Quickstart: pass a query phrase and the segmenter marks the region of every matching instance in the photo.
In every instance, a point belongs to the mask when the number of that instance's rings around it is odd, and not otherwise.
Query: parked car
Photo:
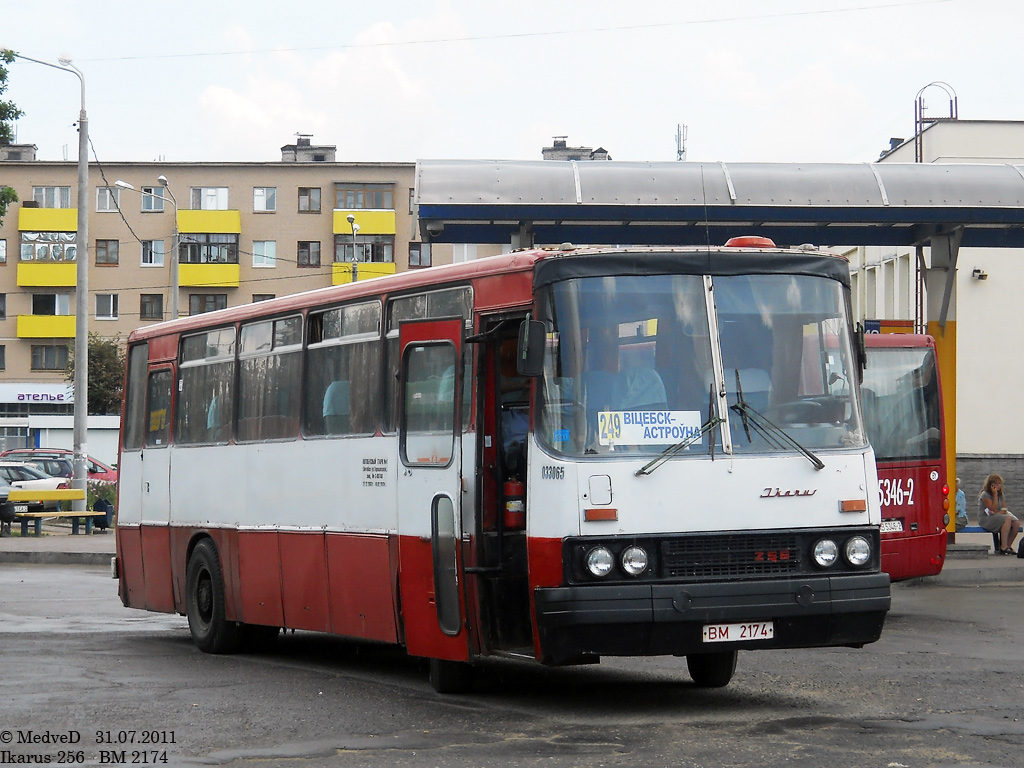
[[[35,468],[19,461],[0,461],[0,483],[5,483],[17,489],[28,490],[51,490],[66,489],[70,487],[70,483],[66,478],[49,476]],[[57,508],[58,501],[44,501],[44,508],[48,510]]]
[[[36,468],[45,474],[55,477],[73,478],[73,465],[70,459],[47,457],[34,457],[23,459],[20,457],[13,457],[17,460]]]
[[[7,450],[0,453],[0,460],[33,460],[47,458],[62,459],[73,463],[73,451],[67,449],[53,448],[17,448]],[[88,455],[87,460],[87,471],[89,479],[116,483],[118,478],[117,470],[100,461]]]

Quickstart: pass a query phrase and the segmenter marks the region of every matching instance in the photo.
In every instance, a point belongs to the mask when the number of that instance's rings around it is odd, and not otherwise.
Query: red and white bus
[[[941,387],[934,340],[931,336],[899,333],[865,335],[867,360],[862,389],[865,425],[876,457],[882,518],[881,528],[882,568],[894,581],[939,574],[945,561],[950,505]]]
[[[527,251],[309,292],[145,327],[129,338],[115,574],[125,606],[187,615],[194,642],[206,652],[226,653],[284,627],[401,644],[411,655],[430,658],[431,683],[441,692],[468,687],[474,660],[489,656],[528,658],[546,664],[587,663],[619,655],[683,655],[698,686],[727,685],[741,649],[860,646],[878,639],[890,604],[889,577],[880,571],[878,498],[873,454],[864,436],[857,385],[861,362],[851,329],[848,263],[834,255],[812,250],[783,250],[757,240],[746,247]]]

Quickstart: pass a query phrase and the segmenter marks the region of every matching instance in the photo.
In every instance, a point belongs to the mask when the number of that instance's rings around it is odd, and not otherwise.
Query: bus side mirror
[[[537,377],[541,375],[543,370],[543,361],[546,342],[546,330],[543,322],[527,319],[520,326],[517,355],[517,371],[521,376],[532,377]]]
[[[867,366],[867,358],[864,326],[859,322],[855,325],[854,336],[854,349],[857,360],[858,376],[858,382],[863,384],[863,373]]]

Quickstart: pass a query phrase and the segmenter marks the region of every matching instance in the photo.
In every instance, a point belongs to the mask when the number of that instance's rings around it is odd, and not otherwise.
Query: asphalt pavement
[[[113,529],[86,534],[72,535],[70,525],[43,525],[43,534],[38,537],[31,535],[22,538],[16,525],[12,536],[0,538],[0,563],[67,564],[107,565],[115,552],[115,537]],[[986,533],[956,534],[956,542],[948,546],[946,562],[941,573],[935,576],[912,580],[909,584],[917,583],[931,585],[966,586],[1024,583],[1024,559],[992,553],[991,536]]]

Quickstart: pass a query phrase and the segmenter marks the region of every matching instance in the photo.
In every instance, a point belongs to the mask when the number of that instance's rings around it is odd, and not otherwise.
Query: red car
[[[51,448],[18,448],[3,451],[0,456],[7,459],[32,460],[52,458],[57,459],[63,459],[73,463],[73,451],[67,449]],[[89,479],[116,483],[118,479],[118,474],[117,470],[91,457],[87,457],[87,473]]]

